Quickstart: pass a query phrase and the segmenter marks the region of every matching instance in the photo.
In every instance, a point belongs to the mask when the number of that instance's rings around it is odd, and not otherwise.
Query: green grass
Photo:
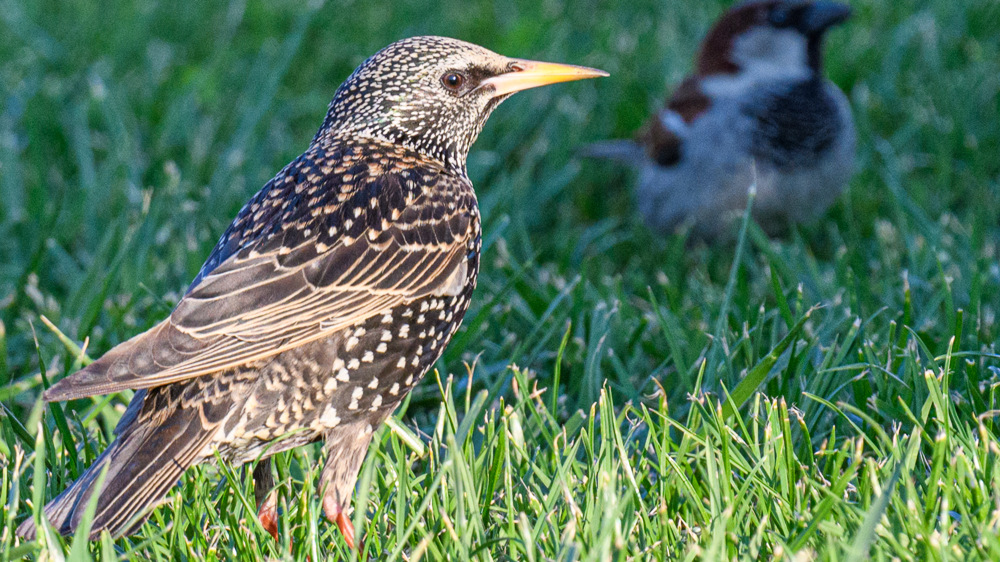
[[[254,522],[249,474],[228,465],[192,469],[137,535],[94,543],[48,536],[27,544],[13,538],[13,527],[61,490],[102,450],[131,393],[47,406],[37,401],[42,387],[165,317],[243,202],[309,142],[337,85],[366,57],[397,38],[427,33],[457,36],[511,55],[606,68],[613,77],[519,94],[495,112],[469,159],[485,220],[484,269],[472,308],[437,368],[374,439],[355,498],[355,523],[366,544],[358,559],[547,560],[886,559],[1000,559],[1000,362],[996,317],[1000,310],[1000,5],[993,0],[855,1],[855,19],[829,37],[826,70],[851,98],[859,133],[858,167],[849,190],[823,219],[772,242],[750,224],[743,247],[689,247],[682,237],[654,238],[636,219],[627,170],[572,158],[582,142],[630,134],[688,69],[698,40],[722,7],[716,2],[396,2],[391,8],[371,2],[165,3],[0,0],[0,467],[0,558],[173,560],[348,559],[354,555],[323,516],[315,493],[322,456],[318,445],[277,456],[284,544],[277,544]]]

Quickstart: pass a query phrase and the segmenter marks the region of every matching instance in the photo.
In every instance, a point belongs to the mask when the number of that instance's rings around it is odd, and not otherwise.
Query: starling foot
[[[276,506],[277,495],[276,491],[272,491],[267,497],[263,504],[259,506],[258,517],[263,527],[273,538],[276,542],[280,543],[279,539],[277,522],[278,516]],[[289,542],[290,551],[293,547],[293,542],[290,537]],[[311,558],[307,556],[307,562],[311,561]]]
[[[254,486],[255,500],[258,507],[258,517],[265,530],[278,542],[278,536],[277,522],[278,518],[276,506],[277,502],[277,494],[274,488],[274,482],[270,459],[263,459],[255,465],[252,475]]]
[[[336,524],[344,537],[345,541],[352,550],[356,548],[355,535],[355,531],[352,523],[348,517],[346,511],[338,505],[330,495],[326,495],[323,500],[324,513],[329,521]]]
[[[265,530],[273,537],[275,541],[278,541],[278,535],[276,502],[277,494],[272,492],[265,501],[259,508],[258,513],[258,517]]]

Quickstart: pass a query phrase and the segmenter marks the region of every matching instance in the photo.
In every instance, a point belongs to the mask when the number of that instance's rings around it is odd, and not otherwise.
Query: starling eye
[[[454,91],[458,91],[465,84],[465,76],[456,72],[447,72],[442,78],[442,82],[447,89]]]

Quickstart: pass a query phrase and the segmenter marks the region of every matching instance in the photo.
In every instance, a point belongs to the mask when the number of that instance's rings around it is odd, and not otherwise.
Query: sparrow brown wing
[[[645,149],[648,156],[662,166],[672,166],[680,160],[683,142],[682,137],[667,124],[671,120],[677,120],[675,126],[682,127],[695,121],[710,106],[710,99],[700,90],[698,78],[692,76],[685,79],[669,99],[664,109],[651,117],[637,135],[637,140]]]
[[[154,387],[269,358],[281,352],[321,338],[422,296],[457,294],[465,284],[468,252],[475,249],[479,233],[474,194],[468,180],[426,170],[401,176],[383,173],[368,183],[352,174],[353,186],[347,195],[336,185],[324,185],[325,196],[301,197],[302,209],[284,210],[283,225],[289,224],[289,212],[302,214],[301,221],[269,235],[262,243],[243,245],[211,271],[200,273],[196,284],[179,302],[169,318],[148,331],[122,343],[89,366],[52,386],[45,394],[46,401],[64,400],[131,389]],[[248,232],[267,232],[245,216],[267,210],[271,196],[252,200],[233,224]],[[227,233],[216,248],[233,247],[232,237]],[[304,180],[315,184],[319,181],[305,173]]]

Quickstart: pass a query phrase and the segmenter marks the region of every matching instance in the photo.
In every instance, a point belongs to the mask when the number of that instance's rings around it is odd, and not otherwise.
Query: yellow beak
[[[511,59],[512,71],[486,79],[482,82],[481,86],[491,86],[495,89],[492,96],[496,97],[536,87],[557,83],[592,78],[610,76],[605,71],[579,66],[518,59]]]

